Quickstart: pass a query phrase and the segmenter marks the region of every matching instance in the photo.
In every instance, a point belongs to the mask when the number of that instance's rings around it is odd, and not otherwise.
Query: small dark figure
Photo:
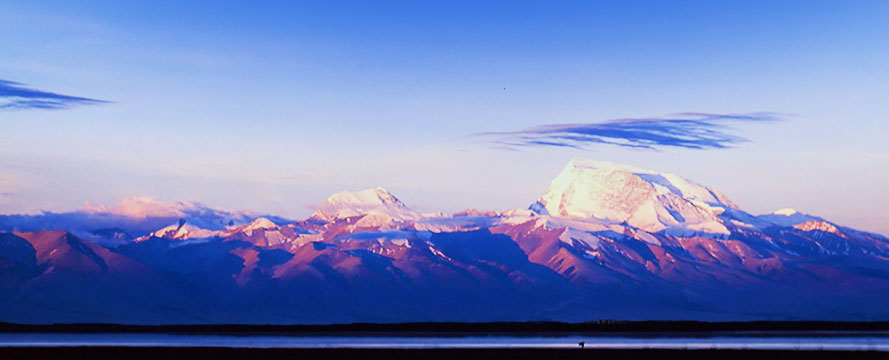
[[[582,341],[578,343],[581,348],[584,348],[585,344],[585,343],[586,342]]]

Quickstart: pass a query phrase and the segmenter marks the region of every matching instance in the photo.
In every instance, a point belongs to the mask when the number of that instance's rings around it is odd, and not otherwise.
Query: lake
[[[889,333],[866,333],[809,332],[805,333],[724,333],[703,336],[675,335],[663,336],[656,335],[610,336],[593,335],[523,336],[373,336],[305,336],[280,334],[246,335],[212,334],[116,333],[81,334],[75,333],[0,333],[0,347],[63,347],[76,346],[99,347],[103,346],[126,347],[215,347],[238,348],[327,349],[493,349],[547,348],[552,349],[579,348],[578,342],[585,342],[584,349],[725,349],[748,350],[808,350],[889,351]]]

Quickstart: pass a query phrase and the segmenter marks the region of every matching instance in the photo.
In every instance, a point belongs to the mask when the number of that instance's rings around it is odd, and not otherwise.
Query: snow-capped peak
[[[359,191],[341,191],[329,197],[326,202],[311,217],[327,221],[371,214],[377,217],[382,216],[394,219],[416,219],[421,215],[410,209],[401,201],[384,188],[378,187]]]
[[[264,217],[261,217],[254,220],[250,223],[245,226],[243,230],[248,231],[258,230],[265,229],[274,229],[278,227],[275,223]]]
[[[803,213],[791,208],[782,208],[771,213],[757,216],[757,219],[765,221],[769,223],[781,226],[793,226],[810,221],[824,221],[824,219]]]
[[[339,206],[384,206],[405,207],[405,205],[387,190],[381,187],[377,187],[358,191],[342,191],[334,194],[329,197],[326,202],[328,205]]]
[[[170,225],[155,231],[146,236],[136,239],[137,242],[145,240],[154,237],[170,239],[182,240],[198,238],[205,238],[217,236],[221,234],[221,231],[217,231],[205,229],[199,227],[188,223],[185,219],[181,219],[178,223]]]
[[[798,213],[799,212],[795,209],[791,208],[783,208],[773,212],[774,215],[791,216]]]
[[[728,208],[737,209],[735,205],[719,192],[673,174],[657,172],[609,162],[574,158],[552,182],[547,191],[531,208],[539,213],[548,215],[596,219],[614,223],[624,223],[653,233],[669,228],[677,228],[687,231],[728,234],[727,230],[716,217]]]

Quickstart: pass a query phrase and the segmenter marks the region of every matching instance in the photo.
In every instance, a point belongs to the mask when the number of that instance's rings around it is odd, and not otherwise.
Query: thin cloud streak
[[[649,150],[655,150],[661,147],[674,147],[703,150],[728,148],[749,140],[730,134],[731,128],[725,123],[734,122],[772,122],[780,119],[777,113],[759,112],[742,114],[682,113],[665,117],[617,119],[594,123],[556,124],[543,125],[523,130],[514,131],[478,133],[473,135],[488,138],[490,142],[500,147],[515,148],[542,147],[556,147],[582,149],[597,144],[615,145],[620,147]]]
[[[47,110],[59,110],[68,108],[79,105],[92,105],[108,103],[108,101],[76,96],[65,95],[51,92],[27,88],[24,84],[16,82],[0,79],[0,110],[30,110],[34,109]]]

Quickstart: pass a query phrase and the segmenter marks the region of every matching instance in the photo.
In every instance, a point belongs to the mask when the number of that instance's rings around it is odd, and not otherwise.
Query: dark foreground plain
[[[261,359],[265,360],[282,359],[373,359],[406,360],[457,359],[461,360],[480,359],[540,360],[545,359],[749,359],[885,359],[889,356],[884,352],[856,351],[780,351],[746,350],[648,350],[566,349],[361,349],[260,349],[205,347],[171,348],[152,347],[15,347],[0,349],[0,360],[11,359],[63,359],[67,360],[126,359]]]

